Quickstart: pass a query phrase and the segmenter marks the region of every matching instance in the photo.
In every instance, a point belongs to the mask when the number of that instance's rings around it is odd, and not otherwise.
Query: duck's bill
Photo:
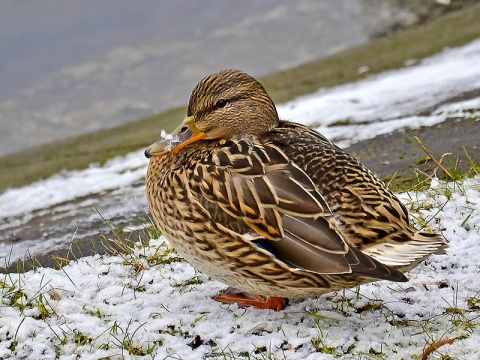
[[[183,122],[170,134],[165,134],[162,130],[162,138],[148,147],[145,151],[145,155],[148,159],[153,156],[162,156],[171,152],[176,152],[187,145],[205,138],[205,133],[199,130],[195,125],[193,116],[185,118]]]

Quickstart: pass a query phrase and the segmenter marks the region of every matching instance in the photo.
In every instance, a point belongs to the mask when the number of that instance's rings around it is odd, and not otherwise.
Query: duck
[[[164,135],[144,151],[149,161],[146,177],[146,195],[152,217],[162,232],[179,254],[199,271],[229,286],[225,292],[214,297],[218,302],[262,309],[283,310],[289,299],[314,297],[378,280],[404,282],[408,280],[405,274],[432,254],[443,253],[448,243],[440,234],[417,230],[411,223],[406,207],[370,170],[318,132],[306,126],[279,118],[274,102],[260,82],[241,70],[223,70],[203,78],[192,91],[185,118],[173,132]]]

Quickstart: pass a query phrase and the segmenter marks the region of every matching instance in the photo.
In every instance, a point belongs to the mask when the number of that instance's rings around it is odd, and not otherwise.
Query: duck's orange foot
[[[259,295],[247,293],[233,287],[229,287],[224,294],[214,297],[214,300],[224,303],[230,304],[235,303],[240,307],[252,306],[256,308],[263,309],[271,309],[277,311],[283,310],[288,303],[288,299],[286,298],[269,296],[265,297]]]

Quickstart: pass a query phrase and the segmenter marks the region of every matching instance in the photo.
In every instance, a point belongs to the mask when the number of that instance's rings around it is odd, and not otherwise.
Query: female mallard
[[[379,279],[407,281],[402,272],[411,269],[432,253],[441,251],[447,243],[438,235],[418,231],[410,225],[406,208],[368,169],[316,131],[292,122],[279,120],[275,105],[261,84],[245,73],[235,70],[225,70],[204,78],[193,90],[188,106],[187,117],[172,134],[151,145],[145,152],[150,159],[146,180],[147,196],[152,215],[162,231],[181,255],[195,267],[211,277],[241,290],[231,289],[214,299],[224,302],[280,310],[288,297],[309,297]]]

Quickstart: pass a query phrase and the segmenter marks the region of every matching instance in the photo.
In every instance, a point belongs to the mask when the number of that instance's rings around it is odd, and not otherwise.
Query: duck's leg
[[[247,293],[233,287],[229,287],[224,294],[214,297],[214,300],[224,303],[230,304],[237,303],[240,307],[251,306],[261,309],[271,309],[276,311],[280,311],[287,305],[288,299],[280,297],[275,297],[271,296],[265,297],[259,295]]]

